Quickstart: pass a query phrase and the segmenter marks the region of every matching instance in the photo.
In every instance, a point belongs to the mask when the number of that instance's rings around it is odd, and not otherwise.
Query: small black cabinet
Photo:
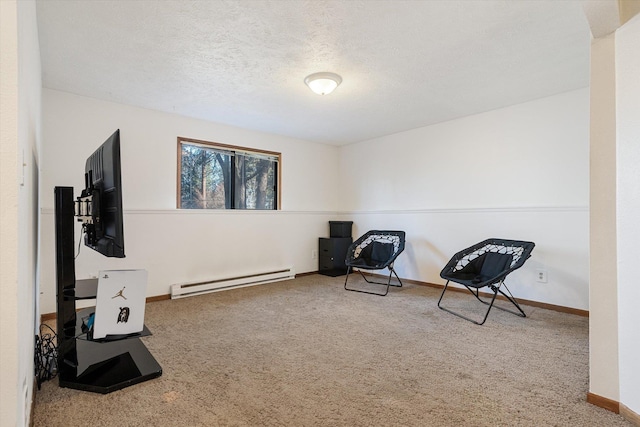
[[[333,237],[329,238],[319,238],[319,273],[325,275],[334,277],[346,274],[347,268],[345,264],[346,255],[349,247],[353,241],[352,237]]]

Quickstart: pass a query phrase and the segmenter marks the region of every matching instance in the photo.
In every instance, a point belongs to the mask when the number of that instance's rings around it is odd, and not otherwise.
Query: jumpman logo
[[[126,287],[124,287],[119,291],[118,291],[116,295],[111,298],[113,299],[117,297],[121,297],[126,300],[128,299],[123,295],[123,292]]]

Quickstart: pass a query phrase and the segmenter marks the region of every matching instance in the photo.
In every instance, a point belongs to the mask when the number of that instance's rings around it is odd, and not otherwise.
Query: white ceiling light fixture
[[[329,72],[318,72],[320,73],[315,73],[308,76],[304,79],[305,84],[315,93],[321,95],[325,95],[330,93],[342,82],[342,78],[337,74]]]

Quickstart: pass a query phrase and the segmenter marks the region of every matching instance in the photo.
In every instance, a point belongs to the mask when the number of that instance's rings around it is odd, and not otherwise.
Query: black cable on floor
[[[35,340],[34,365],[38,389],[40,390],[43,382],[53,379],[57,374],[57,357],[58,353],[57,340],[57,335],[52,328],[45,324],[40,324],[40,336],[36,335]]]

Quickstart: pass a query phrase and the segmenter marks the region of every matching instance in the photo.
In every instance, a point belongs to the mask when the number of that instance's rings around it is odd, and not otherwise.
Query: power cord
[[[82,240],[85,233],[85,228],[84,223],[81,230],[81,233],[78,244],[77,252],[74,258],[75,260],[79,256],[81,247]]]
[[[40,324],[40,336],[36,335],[35,340],[34,367],[38,390],[40,390],[43,382],[54,379],[58,372],[57,360],[58,354],[57,339],[57,335],[52,328],[45,324]]]

